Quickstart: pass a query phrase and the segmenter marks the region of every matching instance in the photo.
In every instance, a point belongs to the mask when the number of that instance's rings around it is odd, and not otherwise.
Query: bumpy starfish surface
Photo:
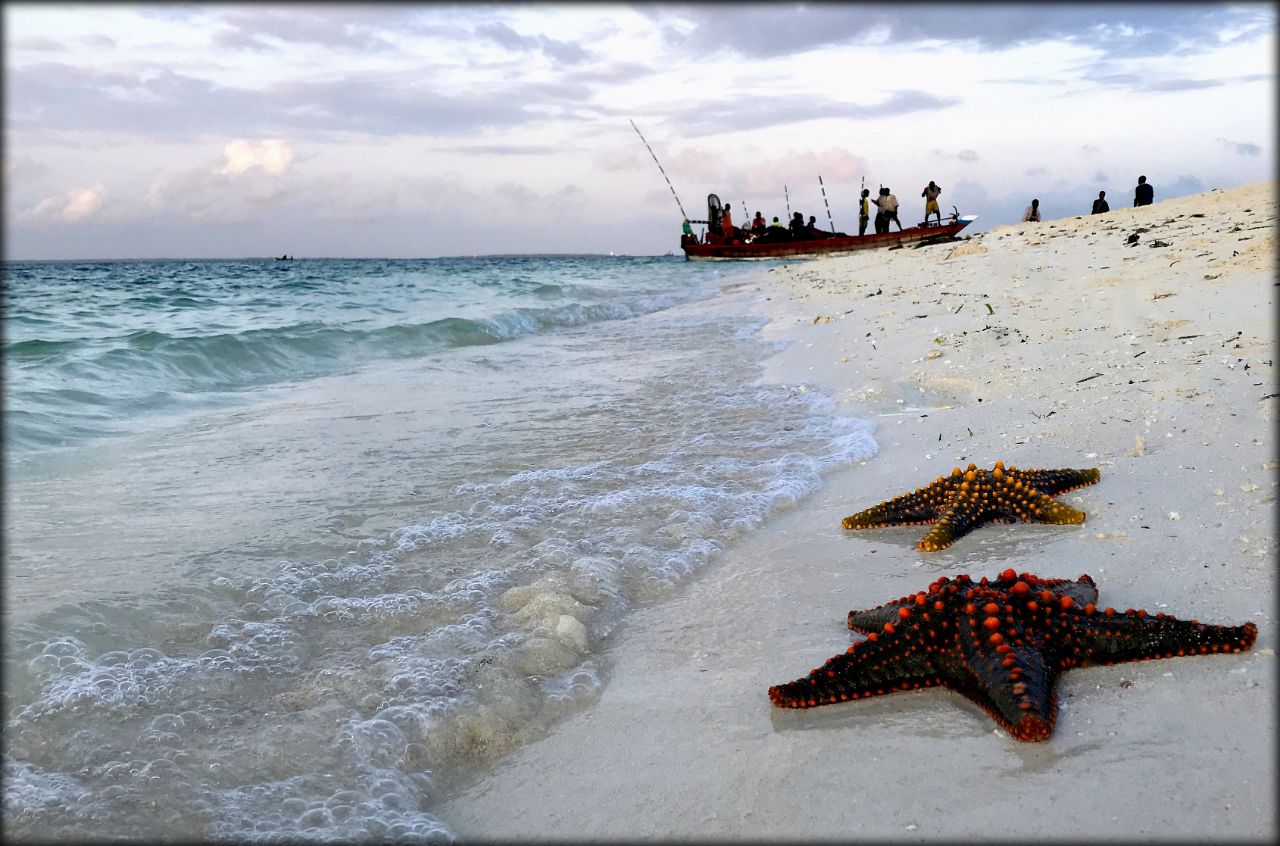
[[[769,688],[769,698],[778,707],[805,708],[942,684],[976,702],[1019,741],[1042,741],[1052,735],[1057,713],[1056,683],[1062,671],[1082,666],[1247,650],[1254,644],[1258,628],[1250,621],[1241,626],[1217,626],[1134,610],[1096,609],[1097,589],[1088,574],[1076,580],[1046,579],[1006,568],[993,583],[984,578],[975,583],[968,575],[937,579],[925,590],[869,610],[849,612],[848,628],[867,634],[867,641],[858,642],[799,680]]]
[[[1035,522],[1054,524],[1077,524],[1085,522],[1085,513],[1053,500],[1053,496],[1099,481],[1099,469],[1060,469],[1020,470],[997,461],[990,473],[970,463],[965,472],[955,467],[949,477],[939,476],[934,483],[844,518],[841,525],[846,529],[876,528],[894,525],[935,524],[916,546],[919,550],[934,551],[946,548],[973,529],[986,523]]]

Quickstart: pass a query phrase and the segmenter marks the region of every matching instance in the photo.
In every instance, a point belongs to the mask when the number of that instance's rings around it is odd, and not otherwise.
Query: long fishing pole
[[[681,212],[683,219],[688,220],[688,216],[683,207],[670,180],[653,150],[632,119],[628,119],[650,153],[667,183],[675,200]]]
[[[825,191],[825,187],[821,175],[818,176],[818,177],[822,191],[822,194],[832,232],[834,233],[835,229]]]
[[[786,184],[784,184],[784,196],[786,200],[786,208],[789,221],[791,217],[791,212],[789,202],[789,193]]]

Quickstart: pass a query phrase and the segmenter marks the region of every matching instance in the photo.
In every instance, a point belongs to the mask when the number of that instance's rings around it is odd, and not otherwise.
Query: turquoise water
[[[631,607],[656,601],[775,514],[821,486],[823,474],[875,452],[870,423],[838,415],[820,393],[761,382],[761,363],[771,352],[754,309],[759,267],[690,264],[674,258],[535,257],[393,261],[10,263],[5,266],[5,835],[31,838],[448,839],[448,823],[431,812],[442,793],[592,701],[608,677],[600,652]]]

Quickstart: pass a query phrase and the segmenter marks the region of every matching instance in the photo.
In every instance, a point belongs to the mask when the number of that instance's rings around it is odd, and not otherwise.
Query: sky
[[[922,187],[932,178],[942,187],[942,209],[980,216],[970,232],[1017,221],[1031,198],[1039,198],[1044,220],[1086,213],[1101,189],[1114,207],[1131,205],[1137,177],[1145,174],[1160,199],[1276,178],[1276,12],[1273,4],[743,4],[108,4],[4,4],[3,206],[5,259],[312,257],[418,257],[527,252],[657,255],[677,250],[681,220],[705,218],[708,192],[729,203],[739,221],[745,210],[785,218],[787,208],[855,232],[858,189],[886,185],[899,197],[907,225],[923,219]],[[675,196],[630,121],[643,132],[675,189]]]

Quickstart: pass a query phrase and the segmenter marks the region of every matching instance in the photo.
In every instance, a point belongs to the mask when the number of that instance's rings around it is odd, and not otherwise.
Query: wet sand
[[[876,420],[877,456],[830,477],[826,489],[798,503],[668,600],[635,612],[607,652],[611,678],[598,702],[439,806],[449,828],[465,839],[1030,838],[1275,839],[1275,745],[1276,376],[1275,184],[1268,182],[1092,216],[1000,227],[959,243],[797,263],[761,272],[758,288],[771,322],[766,332],[790,345],[767,365],[766,380],[831,394],[846,414]],[[922,589],[939,575],[994,576],[1006,567],[1050,577],[1093,576],[1104,604],[1222,624],[1257,623],[1258,643],[1246,654],[1172,659],[1074,670],[1062,676],[1056,733],[1045,743],[1017,742],[967,699],[937,688],[800,711],[776,710],[765,696],[768,686],[800,677],[861,637],[846,630],[846,613]],[[997,460],[1020,467],[1099,467],[1102,481],[1060,497],[1089,516],[1080,526],[1003,525],[980,529],[939,553],[916,551],[923,527],[846,532],[841,517],[920,486],[969,461],[987,469]]]

